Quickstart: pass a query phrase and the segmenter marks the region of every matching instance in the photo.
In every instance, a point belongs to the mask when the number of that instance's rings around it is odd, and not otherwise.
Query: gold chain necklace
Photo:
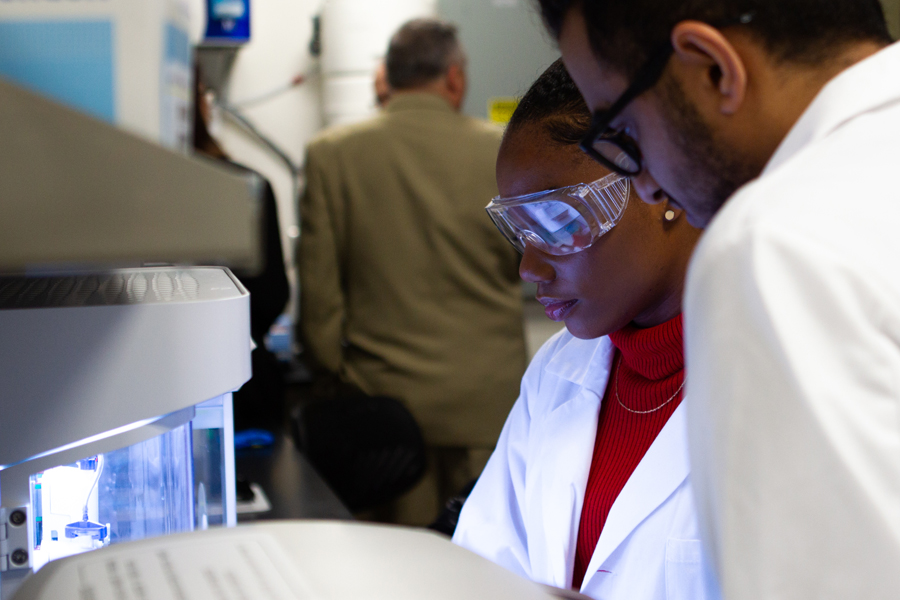
[[[683,379],[682,383],[673,395],[660,405],[652,409],[644,411],[640,411],[629,408],[621,401],[618,390],[618,382],[621,363],[622,361],[620,356],[616,366],[616,371],[614,377],[614,390],[616,398],[620,406],[627,411],[634,414],[649,414],[658,411],[675,399],[681,391],[686,381]]]

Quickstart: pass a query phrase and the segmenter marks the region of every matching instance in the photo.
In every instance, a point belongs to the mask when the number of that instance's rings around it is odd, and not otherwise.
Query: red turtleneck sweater
[[[589,563],[612,505],[627,481],[681,400],[681,392],[670,402],[658,410],[644,414],[629,412],[622,405],[636,411],[647,411],[658,407],[675,394],[683,382],[684,372],[682,317],[678,316],[655,327],[643,329],[628,326],[609,336],[617,350],[601,407],[591,466],[581,515],[573,574],[573,588],[580,588]]]

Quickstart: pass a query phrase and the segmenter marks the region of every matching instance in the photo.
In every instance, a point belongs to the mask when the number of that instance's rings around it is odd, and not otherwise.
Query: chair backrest
[[[292,426],[295,443],[349,509],[354,512],[373,508],[395,499],[410,489],[421,479],[426,467],[425,445],[420,428],[411,414],[402,403],[392,398],[367,396],[359,392],[341,392],[330,398],[318,399],[300,407],[293,415]]]

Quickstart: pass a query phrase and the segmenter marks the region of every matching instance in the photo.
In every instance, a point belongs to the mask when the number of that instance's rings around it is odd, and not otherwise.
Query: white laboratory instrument
[[[18,277],[0,277],[0,466],[0,598],[7,600],[25,578],[51,560],[122,542],[236,522],[231,393],[250,377],[249,294],[227,269],[217,267],[117,269],[98,274]]]
[[[0,272],[22,273],[64,268],[84,270],[155,263],[225,264],[251,270],[261,256],[262,181],[246,170],[230,169],[220,161],[205,160],[176,153],[0,79],[0,178],[3,183],[3,198],[0,202]]]
[[[232,597],[248,600],[360,600],[448,600],[467,599],[516,600],[589,599],[575,592],[548,588],[527,580],[452,543],[441,535],[426,530],[346,522],[312,521],[277,521],[262,524],[192,533],[120,545],[53,563],[26,582],[14,600],[129,600],[134,599],[157,600],[219,600]]]

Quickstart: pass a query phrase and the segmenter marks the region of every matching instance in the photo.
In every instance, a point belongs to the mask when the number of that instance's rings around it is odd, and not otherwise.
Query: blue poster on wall
[[[0,76],[27,88],[111,123],[116,121],[113,46],[113,24],[107,20],[62,21],[44,20],[36,21],[20,20],[0,23]]]
[[[250,0],[207,0],[208,17],[205,41],[214,43],[241,44],[250,40]]]

